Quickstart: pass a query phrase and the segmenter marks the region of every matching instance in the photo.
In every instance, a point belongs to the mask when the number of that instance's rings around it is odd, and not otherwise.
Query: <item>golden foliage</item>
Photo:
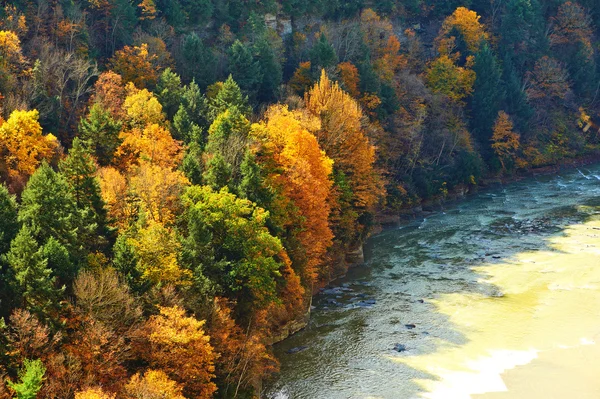
[[[178,261],[178,255],[181,251],[181,246],[178,241],[175,232],[156,222],[149,222],[147,226],[139,230],[134,238],[129,239],[134,248],[138,259],[137,268],[143,279],[155,285],[163,283],[172,283],[178,285],[187,285],[191,277],[191,272],[180,267]]]
[[[503,111],[499,111],[493,130],[492,143],[492,147],[501,162],[503,169],[506,169],[505,162],[508,159],[515,160],[516,156],[516,152],[520,146],[520,136],[513,131],[513,124],[508,114]]]
[[[44,136],[38,120],[39,114],[37,110],[27,111],[16,110],[12,112],[8,120],[3,123],[0,127],[0,172],[3,171],[7,173],[9,179],[13,180],[24,179],[34,173],[42,160],[51,158],[59,146],[58,142],[54,136],[50,134]]]
[[[89,388],[83,391],[75,393],[75,399],[115,399],[116,395],[112,394],[105,393],[101,388],[98,387],[94,388]]]
[[[200,321],[192,317],[187,317],[183,308],[176,307],[159,307],[160,314],[151,317],[140,330],[136,346],[138,354],[149,363],[151,368],[163,370],[172,379],[184,385],[184,392],[185,396],[201,399],[211,398],[216,389],[216,385],[211,381],[215,372],[214,362],[217,356],[209,342],[210,338],[204,331],[205,321]]]
[[[186,399],[182,394],[182,389],[181,385],[170,379],[162,370],[147,370],[142,377],[139,373],[132,376],[130,380],[126,385],[124,389],[125,392],[124,399]]]
[[[447,55],[441,55],[429,65],[426,76],[426,80],[428,85],[434,92],[438,92],[446,95],[451,99],[460,103],[463,99],[469,96],[472,92],[476,77],[475,72],[470,69],[456,66],[453,60]]]
[[[467,46],[467,50],[472,54],[476,53],[479,49],[481,42],[489,38],[489,34],[485,31],[485,27],[480,21],[480,17],[476,12],[463,7],[458,7],[453,14],[447,17],[444,21],[437,39],[439,54],[450,56],[454,52],[455,48],[456,37],[450,35],[455,29],[460,33]]]
[[[307,265],[306,270],[309,281],[314,281],[318,267],[323,265],[325,261],[324,256],[332,243],[333,235],[328,223],[330,208],[327,200],[330,196],[330,191],[333,183],[330,178],[333,170],[333,162],[320,148],[316,137],[306,129],[306,125],[311,126],[318,129],[318,120],[310,121],[311,117],[300,112],[289,111],[286,106],[272,106],[266,113],[265,121],[261,126],[268,140],[267,145],[274,154],[274,158],[281,170],[279,180],[283,187],[283,191],[295,204],[304,220],[302,229],[298,236],[301,243],[306,252]]]
[[[354,206],[360,209],[367,210],[374,206],[383,191],[380,178],[373,166],[375,159],[375,147],[371,145],[362,128],[364,116],[357,102],[340,88],[338,84],[329,80],[323,69],[320,80],[305,96],[306,109],[313,115],[321,119],[321,127],[315,134],[321,147],[329,157],[333,159],[337,168],[348,177],[354,196],[353,200]]]
[[[139,165],[143,161],[166,168],[174,169],[180,165],[184,155],[182,143],[173,139],[168,129],[156,124],[150,124],[143,129],[135,128],[129,131],[122,132],[119,137],[123,140],[115,154],[121,168],[126,169],[130,168],[134,165]]]
[[[134,169],[133,173],[130,178],[130,188],[133,194],[139,199],[141,208],[145,213],[146,217],[155,222],[167,225],[174,223],[176,215],[178,215],[181,209],[179,198],[184,188],[190,184],[188,180],[181,171],[142,161],[138,167]]]

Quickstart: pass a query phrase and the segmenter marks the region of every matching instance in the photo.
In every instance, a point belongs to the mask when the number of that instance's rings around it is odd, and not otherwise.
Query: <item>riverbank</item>
[[[336,284],[345,290],[328,290],[316,298],[310,327],[275,347],[275,353],[281,362],[281,374],[269,387],[266,397],[275,398],[416,398],[464,399],[488,392],[498,394],[527,383],[528,375],[536,374],[535,384],[542,384],[544,374],[555,380],[561,363],[565,365],[564,380],[553,382],[578,394],[561,397],[584,397],[597,387],[569,375],[600,373],[596,357],[585,359],[576,352],[579,347],[594,355],[600,331],[600,266],[598,259],[600,252],[600,165],[554,176],[492,188],[427,218],[419,218],[399,228],[389,229],[371,239],[365,248],[369,259],[369,267],[354,268]],[[547,391],[533,385],[521,396],[499,396],[509,398],[560,398],[536,394]],[[362,301],[370,306],[356,306]]]
[[[445,198],[428,199],[422,200],[420,205],[403,208],[395,212],[381,210],[375,214],[374,224],[368,237],[357,247],[346,253],[335,269],[341,271],[335,275],[322,287],[315,287],[312,296],[318,295],[323,289],[346,275],[348,269],[364,263],[364,243],[368,238],[389,228],[394,228],[410,222],[417,218],[430,216],[442,211],[446,207],[456,204],[472,195],[491,188],[520,181],[531,177],[556,174],[563,171],[596,163],[600,163],[600,151],[585,156],[569,159],[565,159],[553,165],[529,169],[511,176],[489,177],[481,180],[479,185],[468,187],[462,186],[450,191]],[[310,306],[305,314],[300,317],[289,322],[270,338],[270,345],[278,343],[303,330],[310,321]]]
[[[449,206],[463,200],[467,197],[472,194],[478,193],[482,190],[520,181],[524,179],[537,176],[557,174],[562,171],[593,164],[600,163],[600,151],[599,151],[579,157],[564,159],[555,164],[536,168],[531,168],[514,174],[510,176],[502,176],[488,177],[481,179],[478,185],[466,186],[460,186],[448,192],[447,196],[443,198],[442,197],[421,200],[419,204],[402,208],[397,211],[393,211],[382,209],[376,214],[374,219],[375,223],[370,235],[378,234],[386,228],[392,228],[403,224],[418,217],[429,216],[437,212],[443,211],[444,206]]]

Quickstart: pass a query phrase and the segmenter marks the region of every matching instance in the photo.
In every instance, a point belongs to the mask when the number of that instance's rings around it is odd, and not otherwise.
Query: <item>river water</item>
[[[374,236],[366,245],[367,265],[350,270],[346,277],[316,297],[310,325],[303,331],[276,346],[275,351],[281,363],[281,374],[268,390],[267,397],[273,399],[357,399],[361,398],[394,399],[427,398],[444,399],[526,399],[600,398],[600,304],[600,165],[555,175],[533,178],[482,192],[436,214]]]

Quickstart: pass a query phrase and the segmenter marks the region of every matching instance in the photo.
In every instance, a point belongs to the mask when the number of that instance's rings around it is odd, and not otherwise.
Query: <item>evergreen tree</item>
[[[13,286],[11,285],[14,276],[4,256],[9,251],[11,242],[15,237],[19,230],[19,224],[17,218],[17,204],[14,196],[10,194],[4,185],[0,184],[0,277],[0,320],[4,317],[8,316],[14,304],[14,293],[12,292]]]
[[[64,288],[56,288],[53,272],[48,266],[48,259],[43,257],[43,253],[40,249],[30,230],[27,226],[23,226],[11,244],[10,250],[6,256],[7,261],[11,268],[14,276],[15,288],[22,306],[43,319],[52,319],[59,307],[59,301]]]
[[[254,58],[252,53],[248,47],[238,40],[236,40],[232,45],[229,52],[229,69],[230,73],[242,90],[252,99],[256,98],[259,87],[263,79],[259,63]]]
[[[77,234],[80,242],[85,244],[85,248],[98,250],[104,247],[110,234],[107,225],[106,216],[106,212],[101,194],[100,186],[96,176],[97,169],[93,159],[84,147],[79,139],[75,138],[71,149],[68,155],[64,160],[60,162],[60,170],[69,183],[76,205],[76,207],[80,214]]]
[[[505,109],[509,114],[513,116],[518,131],[527,133],[530,120],[533,114],[533,110],[529,103],[521,78],[520,78],[514,65],[511,53],[506,52],[503,62],[503,76],[502,80],[505,88]]]
[[[337,56],[333,47],[329,42],[324,34],[321,34],[311,50],[310,53],[311,66],[315,72],[320,73],[321,69],[325,69],[333,67],[337,65],[338,61]]]
[[[169,120],[171,120],[177,111],[182,101],[183,90],[180,77],[169,68],[166,68],[162,73],[157,84],[155,92],[157,97],[163,108],[163,110],[166,114]]]
[[[82,118],[79,125],[79,131],[82,139],[87,147],[93,152],[101,166],[107,166],[112,162],[115,151],[121,143],[119,135],[122,125],[122,123],[113,119],[110,111],[104,109],[101,104],[95,102],[90,109],[88,117],[84,119]]]
[[[41,360],[33,360],[25,359],[22,367],[19,371],[19,378],[20,382],[16,383],[9,381],[8,383],[9,387],[15,391],[16,395],[15,399],[36,399],[42,385],[43,379],[46,369]]]
[[[211,187],[212,189],[217,191],[225,187],[230,187],[232,180],[232,167],[218,151],[209,160],[206,165],[205,171],[203,174],[203,180],[204,184]]]
[[[19,226],[17,218],[17,204],[14,196],[10,194],[5,185],[0,184],[0,255],[6,253],[10,247],[10,243],[17,233],[19,229]]]
[[[262,78],[258,92],[258,100],[261,102],[271,102],[276,98],[277,92],[282,81],[282,67],[278,60],[274,51],[266,39],[261,39],[255,44],[255,48]]]
[[[263,208],[268,209],[273,196],[270,190],[265,185],[265,177],[261,165],[257,162],[256,157],[252,151],[247,150],[240,166],[241,179],[237,189],[240,197],[243,198],[248,199]]]
[[[59,285],[63,285],[69,288],[77,273],[77,268],[73,263],[67,250],[64,246],[57,241],[54,237],[50,237],[46,243],[41,248],[41,254],[43,258],[47,260],[47,266],[53,273],[53,275],[57,277]]]
[[[187,82],[194,80],[200,87],[205,88],[216,80],[216,64],[217,64],[213,50],[205,45],[196,33],[191,33],[184,37],[182,45],[182,73]]]
[[[222,86],[216,95],[208,100],[208,118],[211,123],[222,113],[223,113],[232,107],[236,107],[241,114],[247,117],[251,115],[252,110],[248,102],[248,97],[242,94],[240,87],[236,82],[231,75],[230,75],[226,81],[222,85]]]
[[[205,103],[198,86],[193,80],[190,84],[183,89],[181,98],[179,108],[173,118],[173,123],[174,137],[185,142],[189,145],[194,142],[200,144],[204,143],[204,138],[202,132],[202,126],[207,125],[204,117],[205,109]]]
[[[482,146],[482,150],[488,154],[490,150],[490,141],[494,122],[500,108],[504,94],[502,89],[501,78],[502,73],[495,56],[488,43],[483,43],[475,59],[474,70],[476,74],[476,79],[474,85],[474,93],[471,102],[471,117],[472,127],[476,137]]]

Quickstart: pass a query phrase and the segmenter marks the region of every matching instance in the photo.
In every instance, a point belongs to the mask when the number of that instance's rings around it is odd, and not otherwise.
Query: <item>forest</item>
[[[558,0],[278,0],[19,0],[2,3],[0,28],[0,398],[115,399],[258,398],[264,381],[278,371],[270,346],[287,324],[306,315],[312,295],[347,268],[346,255],[360,246],[372,230],[377,213],[394,212],[477,186],[483,179],[516,174],[569,159],[598,154],[600,147],[600,41],[600,3],[595,0],[566,1]]]

